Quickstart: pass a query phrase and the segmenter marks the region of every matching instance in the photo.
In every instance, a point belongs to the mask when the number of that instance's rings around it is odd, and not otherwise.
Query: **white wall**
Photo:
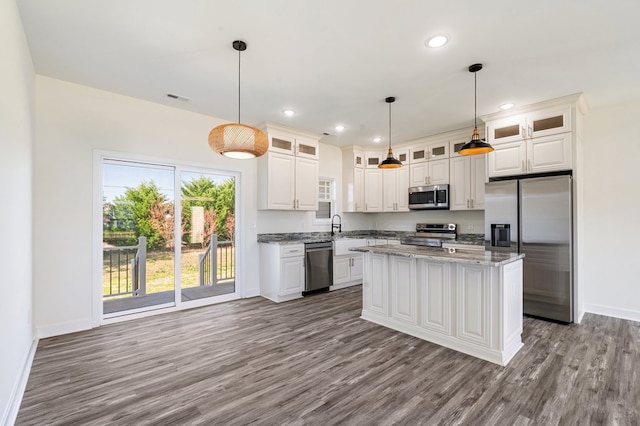
[[[582,176],[584,180],[584,233],[582,237],[584,258],[582,281],[584,307],[586,311],[640,321],[640,279],[638,275],[640,260],[640,228],[638,222],[640,215],[640,136],[638,130],[638,118],[640,114],[640,100],[630,103],[604,108],[590,110],[585,120],[585,135],[583,147],[584,163]]]
[[[212,153],[207,144],[208,132],[221,121],[210,117],[49,78],[38,76],[36,80],[36,120],[34,231],[36,236],[34,277],[35,285],[35,322],[39,336],[50,336],[92,327],[92,235],[95,223],[93,204],[96,197],[92,180],[94,150],[104,150],[145,156],[167,161],[233,171],[241,173],[239,189],[242,206],[238,206],[245,226],[238,228],[242,259],[237,265],[245,277],[239,276],[239,287],[244,295],[255,295],[259,293],[258,273],[256,268],[241,266],[258,264],[258,248],[256,240],[256,228],[248,229],[247,224],[257,222],[256,194],[256,160],[231,160]]]
[[[0,210],[0,262],[1,277],[0,292],[0,424],[9,424],[13,422],[24,384],[22,373],[28,363],[30,350],[34,341],[32,318],[32,182],[34,71],[18,11],[14,0],[0,0],[0,50],[2,54],[0,61],[0,166],[0,199],[2,203]]]

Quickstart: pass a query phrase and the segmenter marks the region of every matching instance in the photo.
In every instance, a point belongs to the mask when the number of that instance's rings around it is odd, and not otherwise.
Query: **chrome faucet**
[[[338,229],[338,232],[342,233],[341,232],[341,216],[337,214],[334,214],[331,220],[331,236],[334,236],[335,234],[335,229]],[[336,215],[339,220],[337,224],[334,224],[334,220],[336,217]]]

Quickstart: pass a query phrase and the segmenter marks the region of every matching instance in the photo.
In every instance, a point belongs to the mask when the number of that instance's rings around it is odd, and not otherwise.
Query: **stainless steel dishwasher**
[[[309,294],[320,291],[328,290],[333,281],[333,245],[331,241],[305,244],[305,291],[303,295]]]

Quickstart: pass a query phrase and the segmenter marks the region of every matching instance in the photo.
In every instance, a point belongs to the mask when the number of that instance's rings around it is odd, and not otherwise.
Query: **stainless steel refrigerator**
[[[573,268],[572,177],[567,175],[495,181],[487,183],[485,187],[485,243],[488,250],[509,251],[524,253],[523,268],[523,309],[525,314],[566,323],[573,323]]]

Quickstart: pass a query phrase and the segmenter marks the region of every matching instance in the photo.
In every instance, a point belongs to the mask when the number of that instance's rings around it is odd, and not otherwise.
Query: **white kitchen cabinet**
[[[494,151],[488,154],[488,177],[512,176],[513,175],[568,170],[572,170],[572,156],[571,133],[560,134],[519,141],[503,143],[494,145]]]
[[[369,168],[376,169],[381,162],[385,159],[387,155],[386,150],[385,152],[381,151],[365,151],[364,155],[365,159],[365,168]]]
[[[316,211],[317,207],[319,169],[318,160],[319,139],[303,135],[291,128],[287,133],[282,126],[267,123],[263,125],[268,136],[270,145],[268,153],[258,159],[258,209]]]
[[[461,156],[450,158],[450,210],[484,210],[484,187],[486,180],[486,159],[485,155],[475,155],[471,156]]]
[[[357,239],[346,238],[334,240],[333,275],[333,286],[330,288],[333,290],[363,283],[362,282],[363,272],[363,254],[359,252],[353,252],[348,249],[355,247],[361,247],[366,245],[366,239]]]
[[[369,253],[365,258],[365,263],[364,268],[366,269],[365,276],[371,278],[363,281],[363,311],[370,311],[384,316],[388,316],[389,310],[389,281],[387,255],[381,254]]]
[[[422,308],[419,324],[422,328],[448,336],[452,334],[451,307],[451,297],[450,268],[449,263],[417,259],[417,285],[419,289],[420,299],[420,304]]]
[[[260,243],[260,295],[276,302],[281,302],[301,297],[305,286],[305,265],[304,261],[305,249],[304,244],[285,244],[281,245],[277,244]]]
[[[567,106],[558,108],[554,108],[522,114],[516,115],[502,119],[488,122],[486,126],[487,131],[488,141],[491,145],[556,134],[563,133],[571,131],[571,108]]]
[[[408,204],[409,172],[409,168],[405,166],[394,169],[383,169],[383,211],[409,211]]]
[[[389,256],[390,290],[390,310],[391,318],[400,321],[411,324],[417,324],[417,312],[418,308],[417,297],[417,291],[415,259],[411,258],[396,256]]]
[[[445,159],[423,162],[410,165],[410,186],[418,186],[444,184],[449,184],[449,158]]]
[[[342,174],[343,188],[342,192],[343,198],[343,202],[342,206],[344,212],[363,212],[365,207],[364,196],[364,155],[363,151],[352,147],[348,147],[342,149]]]
[[[364,168],[364,212],[379,212],[383,211],[383,204],[382,169],[374,168]]]
[[[466,264],[456,264],[456,281],[457,305],[461,308],[457,310],[456,326],[456,338],[481,346],[491,347],[491,312],[489,308],[492,297],[491,293],[490,270],[482,266]]]
[[[427,161],[440,160],[438,159],[449,158],[449,143],[448,139],[440,137],[441,138],[425,138],[418,141],[414,141],[412,146],[410,148],[410,164],[414,164]]]

